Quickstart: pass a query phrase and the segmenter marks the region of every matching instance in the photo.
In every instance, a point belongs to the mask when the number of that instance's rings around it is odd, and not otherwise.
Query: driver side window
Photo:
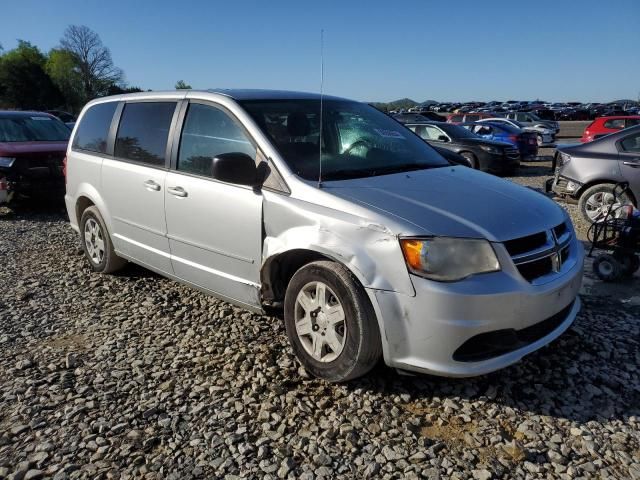
[[[223,153],[244,153],[256,160],[256,148],[239,124],[221,109],[211,106],[194,103],[191,103],[188,108],[181,137],[178,159],[177,170],[198,175],[211,176],[213,158]]]

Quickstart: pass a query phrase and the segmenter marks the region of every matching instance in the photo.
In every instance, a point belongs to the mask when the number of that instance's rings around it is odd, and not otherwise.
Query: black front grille
[[[519,272],[527,281],[532,282],[541,277],[559,271],[570,255],[570,248],[572,236],[568,224],[564,222],[551,230],[504,242],[505,247],[512,258]]]
[[[518,264],[518,269],[521,274],[524,278],[530,282],[551,272],[553,268],[552,260],[548,257],[541,259],[519,265]]]
[[[536,234],[504,242],[504,244],[508,252],[512,256],[522,254],[544,246],[547,240],[547,236],[545,232],[541,232]]]
[[[506,329],[497,330],[476,335],[468,340],[453,353],[453,360],[461,362],[474,362],[486,360],[520,349],[546,336],[558,328],[567,317],[574,305],[574,301],[558,313],[540,322],[520,330]]]

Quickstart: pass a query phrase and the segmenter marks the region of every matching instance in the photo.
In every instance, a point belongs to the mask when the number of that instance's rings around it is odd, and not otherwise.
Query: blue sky
[[[115,64],[125,71],[127,83],[146,89],[171,89],[179,78],[198,88],[220,87],[243,88],[272,88],[318,91],[320,74],[320,29],[325,31],[325,92],[366,101],[386,101],[407,97],[420,101],[536,99],[555,101],[606,101],[623,98],[637,99],[640,94],[640,0],[521,1],[517,0],[358,1],[212,1],[82,0],[31,1],[3,1],[0,42],[6,50],[15,47],[18,38],[30,41],[45,51],[57,45],[67,24],[84,24],[96,31],[111,50]]]

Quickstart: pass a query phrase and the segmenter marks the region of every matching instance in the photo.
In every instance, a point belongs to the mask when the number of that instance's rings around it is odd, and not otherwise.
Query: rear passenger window
[[[622,140],[621,143],[622,150],[626,152],[640,153],[640,134],[636,134],[628,137]]]
[[[609,120],[604,123],[604,127],[606,128],[613,129],[621,129],[625,128],[625,123],[624,119],[612,119],[614,120]]]
[[[474,122],[480,120],[480,116],[476,115],[468,115],[465,117],[465,121],[468,122]]]
[[[75,135],[72,146],[74,149],[78,149],[101,153],[106,153],[107,143],[107,139],[113,115],[117,107],[117,102],[111,102],[107,103],[102,103],[92,106],[86,111],[81,120]]]
[[[218,108],[195,103],[191,103],[188,108],[181,139],[177,166],[177,170],[198,175],[210,176],[212,171],[212,162],[214,157],[226,153],[245,153],[255,160],[256,156],[256,148],[249,139],[240,125],[225,112]]]
[[[156,166],[164,166],[169,131],[176,104],[175,102],[140,102],[136,103],[127,103],[124,108],[116,138],[114,156],[120,158],[145,163]]]
[[[640,119],[636,118],[634,119],[627,119],[626,122],[626,128],[637,125],[640,125]]]

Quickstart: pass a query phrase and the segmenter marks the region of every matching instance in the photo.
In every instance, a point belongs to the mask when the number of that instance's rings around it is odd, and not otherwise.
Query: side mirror
[[[263,175],[258,175],[258,171],[255,161],[248,154],[237,152],[232,152],[218,155],[213,159],[212,166],[212,178],[229,183],[254,187],[260,187],[264,180]]]
[[[438,136],[437,140],[443,142],[448,142],[448,137],[444,135],[439,135],[441,136]]]

